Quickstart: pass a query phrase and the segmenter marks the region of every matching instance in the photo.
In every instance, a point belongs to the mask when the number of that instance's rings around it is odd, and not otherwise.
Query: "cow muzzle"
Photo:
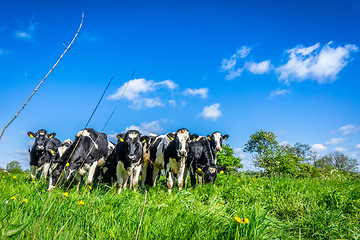
[[[44,150],[44,146],[37,146],[36,149],[39,150]]]
[[[179,152],[181,157],[183,157],[187,156],[187,152],[185,151],[181,151]]]
[[[216,148],[217,151],[222,151],[222,147],[219,146],[217,147]]]

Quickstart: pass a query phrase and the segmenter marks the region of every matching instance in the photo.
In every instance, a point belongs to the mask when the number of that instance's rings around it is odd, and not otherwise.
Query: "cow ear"
[[[167,136],[172,140],[176,139],[175,138],[175,134],[173,133],[168,133]]]
[[[223,136],[223,140],[227,140],[229,136],[230,135],[226,134]]]
[[[211,136],[209,135],[207,135],[207,139],[210,140],[211,140]]]
[[[116,136],[118,140],[118,142],[121,141],[119,142],[124,142],[124,134],[117,134]]]
[[[49,136],[49,138],[52,138],[56,136],[56,133],[51,133]]]
[[[190,136],[190,140],[195,142],[196,140],[199,136],[198,134],[193,134]]]
[[[27,132],[27,134],[30,138],[34,138],[35,134],[32,132]]]
[[[148,140],[148,136],[141,136],[140,139],[141,142],[144,143]]]

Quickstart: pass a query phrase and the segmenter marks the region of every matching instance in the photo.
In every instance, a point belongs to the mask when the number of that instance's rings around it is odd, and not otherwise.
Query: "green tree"
[[[24,171],[21,168],[20,163],[18,161],[14,160],[15,161],[12,161],[6,165],[6,171],[8,171],[10,173],[21,173]]]
[[[316,163],[317,167],[322,168],[328,170],[337,169],[341,171],[349,172],[351,171],[355,171],[358,165],[358,161],[359,160],[350,158],[343,153],[336,151],[328,154],[316,161]]]
[[[260,130],[250,136],[250,140],[246,143],[244,151],[253,153],[255,165],[264,168],[268,174],[282,174],[294,176],[303,176],[316,175],[317,171],[310,165],[302,162],[308,161],[312,153],[308,144],[297,143],[293,146],[288,144],[286,145],[281,145],[277,142],[275,134],[272,132]]]
[[[277,165],[275,158],[277,157],[279,149],[279,145],[277,141],[276,142],[276,137],[274,133],[269,131],[260,130],[250,136],[250,139],[245,145],[244,151],[254,154],[254,160],[255,166],[263,167],[266,171],[271,172],[274,166]]]
[[[242,168],[244,166],[240,163],[241,161],[241,159],[234,156],[234,152],[230,145],[228,144],[227,144],[222,147],[223,149],[222,151],[218,153],[217,158],[217,165],[221,167],[224,167],[232,169]]]

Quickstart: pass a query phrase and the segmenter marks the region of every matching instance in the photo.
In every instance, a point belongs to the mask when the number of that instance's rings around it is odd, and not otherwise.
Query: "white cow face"
[[[186,157],[188,153],[189,147],[190,134],[188,130],[186,129],[180,129],[174,133],[170,133],[167,135],[170,139],[175,141],[175,144],[178,157]]]
[[[230,136],[226,134],[224,135],[223,135],[219,132],[215,132],[210,136],[211,135],[207,135],[208,140],[210,141],[210,145],[213,150],[217,152],[220,151],[222,151],[222,141],[227,139]]]

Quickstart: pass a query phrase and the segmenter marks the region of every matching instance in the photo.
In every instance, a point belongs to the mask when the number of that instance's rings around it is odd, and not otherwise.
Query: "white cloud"
[[[312,145],[311,146],[311,151],[318,152],[316,153],[322,152],[327,150],[327,147],[322,144],[314,144]]]
[[[130,106],[131,108],[138,109],[146,107],[147,108],[151,108],[160,106],[164,106],[164,105],[159,97],[152,98],[143,96],[151,92],[154,92],[160,88],[158,87],[164,86],[169,89],[172,90],[178,86],[172,80],[167,80],[160,82],[155,82],[151,80],[147,80],[143,78],[139,79],[134,79],[127,82],[122,85],[115,93],[110,95],[107,99],[120,99],[123,97],[128,100],[132,102]]]
[[[271,91],[270,93],[270,97],[269,97],[270,99],[274,97],[275,96],[284,96],[290,93],[291,92],[290,90],[282,89],[283,90],[279,90]]]
[[[331,47],[332,42],[329,43],[320,49],[320,44],[318,43],[307,48],[299,45],[292,49],[288,50],[289,55],[289,59],[287,63],[277,68],[277,72],[279,73],[279,80],[283,81],[287,84],[292,81],[296,81],[300,82],[308,79],[312,79],[316,81],[320,84],[334,82],[338,73],[346,66],[350,57],[350,53],[358,51],[358,47],[352,44],[348,44],[343,47],[339,46],[335,48]]]
[[[355,149],[360,149],[360,144],[357,144],[355,147]]]
[[[220,110],[219,111],[220,104],[217,103],[209,106],[205,106],[203,109],[202,113],[200,114],[203,118],[210,119],[214,119],[212,120],[216,121],[218,117],[222,114]]]
[[[233,149],[234,153],[234,156],[239,158],[242,159],[246,158],[247,156],[247,155],[243,150],[243,149],[239,147],[240,148],[235,148]]]
[[[228,71],[228,73],[225,77],[226,80],[231,80],[236,78],[240,76],[243,70],[244,69],[240,69],[240,68],[236,70],[234,70],[232,69]]]
[[[131,108],[135,109],[148,108],[159,107],[164,106],[164,105],[158,97],[154,98],[141,98],[134,100],[130,106]]]
[[[35,31],[37,24],[32,21],[30,21],[29,25],[27,27],[23,27],[19,30],[15,31],[15,37],[20,39],[29,40],[33,40],[34,34],[35,36]]]
[[[161,82],[155,84],[158,85],[163,85],[167,87],[171,90],[174,90],[178,85],[172,81],[168,79],[169,80],[165,80]]]
[[[123,96],[125,98],[129,100],[134,100],[138,98],[139,98],[140,94],[155,90],[155,86],[154,82],[150,80],[148,82],[146,79],[142,78],[140,79],[135,79],[125,83],[116,91],[116,93],[109,96],[109,99],[119,99]]]
[[[174,100],[169,100],[168,102],[171,107],[175,108],[176,106],[176,101]]]
[[[247,62],[245,66],[247,70],[254,74],[263,74],[270,71],[272,67],[270,60],[267,60],[259,63],[251,62]]]
[[[229,59],[223,58],[221,66],[220,71],[227,72],[227,74],[225,77],[226,80],[231,80],[236,78],[240,76],[244,70],[248,70],[250,72],[254,74],[263,74],[269,72],[273,67],[270,60],[263,61],[258,63],[254,62],[246,62],[243,67],[236,67],[238,60],[244,58],[248,56],[251,50],[252,49],[245,46],[244,45],[241,49],[237,50],[236,54],[232,55]]]
[[[325,145],[333,145],[342,143],[347,139],[343,138],[332,138],[331,140],[325,143]]]
[[[146,122],[140,123],[140,125],[139,126],[133,125],[126,127],[125,131],[132,130],[137,130],[143,135],[148,135],[151,133],[156,134],[160,134],[164,131],[163,130],[160,126],[159,121],[153,121],[151,122]]]
[[[221,71],[223,71],[228,72],[228,73],[225,78],[228,80],[231,80],[235,78],[240,76],[243,70],[242,68],[235,69],[235,66],[237,62],[237,59],[241,58],[245,58],[250,52],[251,50],[252,49],[245,46],[244,45],[241,49],[237,50],[236,54],[232,55],[229,59],[224,58],[222,61],[221,67]]]
[[[335,151],[343,152],[347,152],[348,149],[345,147],[338,147],[334,149],[336,150]]]
[[[346,135],[353,134],[359,131],[360,129],[360,127],[357,126],[353,124],[348,124],[350,125],[346,125],[341,127],[335,131],[331,132],[334,133],[338,132],[341,133],[342,135]]]
[[[187,89],[182,93],[186,96],[192,95],[193,96],[200,95],[198,96],[201,96],[199,97],[204,99],[208,97],[208,90],[209,92],[208,88],[204,88],[194,89],[189,88]]]

